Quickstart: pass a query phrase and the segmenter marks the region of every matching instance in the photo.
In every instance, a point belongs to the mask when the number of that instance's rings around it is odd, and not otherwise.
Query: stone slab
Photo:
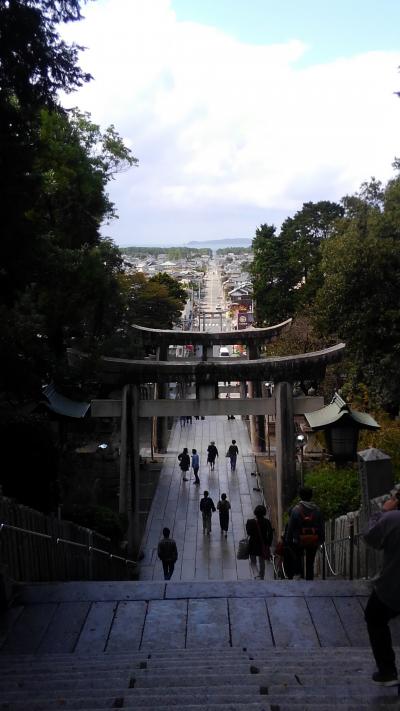
[[[311,597],[306,598],[308,608],[320,643],[322,647],[329,646],[344,647],[350,644],[340,617],[334,604],[331,598]]]
[[[36,652],[55,613],[57,608],[56,603],[48,603],[46,604],[38,604],[31,607],[26,607],[16,620],[9,633],[1,649],[1,653],[32,653]]]
[[[231,633],[232,646],[246,647],[252,649],[272,647],[273,643],[271,631],[265,599],[263,598],[233,598],[228,600],[229,614]]]
[[[46,602],[46,603],[107,601],[140,600],[163,599],[165,587],[164,582],[132,581],[90,581],[85,582],[43,583],[30,584],[21,586],[17,600],[17,604],[32,604]]]
[[[187,648],[198,648],[202,647],[216,649],[230,646],[230,635],[227,599],[190,599],[188,606],[187,637],[186,644]]]
[[[146,649],[153,649],[157,650],[163,648],[173,649],[185,647],[187,611],[187,602],[183,600],[163,600],[161,601],[153,600],[149,602],[144,628],[141,648]]]
[[[233,581],[198,581],[189,582],[167,582],[165,595],[167,599],[192,598],[237,597],[332,597],[336,596],[353,597],[369,594],[370,584],[364,581],[333,581],[329,580],[323,581],[259,581],[255,584],[253,580]],[[241,562],[247,565],[247,561],[236,561]]]
[[[319,641],[314,627],[310,622],[310,617],[305,599],[298,597],[281,597],[267,599],[267,605],[274,642],[277,647],[298,647],[304,650],[315,647],[319,647]]]
[[[336,609],[340,617],[347,636],[351,644],[358,647],[369,646],[369,640],[362,606],[358,597],[343,597],[335,596],[333,599]]]
[[[144,601],[123,601],[118,603],[115,615],[107,643],[106,650],[109,653],[120,653],[134,651],[139,649],[144,627],[144,622],[147,611],[147,603]]]
[[[79,654],[87,653],[90,654],[104,652],[117,606],[115,602],[94,602],[91,606],[80,636],[75,648],[75,651]]]
[[[67,653],[73,651],[85,622],[90,608],[90,603],[86,602],[68,602],[59,604],[55,613],[38,648],[38,653]]]

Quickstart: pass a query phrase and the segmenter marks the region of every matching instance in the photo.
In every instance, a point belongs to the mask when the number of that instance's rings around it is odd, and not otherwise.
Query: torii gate
[[[157,346],[158,360],[135,360],[106,357],[101,359],[101,378],[106,384],[122,388],[122,400],[92,400],[92,417],[121,417],[120,490],[120,512],[128,514],[130,554],[139,547],[139,458],[138,417],[157,417],[162,425],[159,432],[161,444],[165,444],[167,416],[194,415],[249,415],[252,446],[257,450],[257,418],[264,422],[265,415],[276,415],[276,461],[278,522],[282,520],[283,507],[292,499],[296,489],[294,415],[319,409],[324,405],[322,397],[293,397],[293,382],[310,379],[321,380],[324,376],[327,365],[339,361],[343,356],[345,344],[341,343],[323,350],[299,355],[259,359],[259,345],[278,336],[292,322],[289,320],[270,328],[224,332],[210,332],[172,331],[133,326],[142,344]],[[168,361],[168,346],[200,343],[203,347],[203,358]],[[213,345],[229,345],[243,342],[248,348],[248,358],[209,359]],[[196,399],[167,400],[166,385],[170,382],[196,383]],[[242,391],[240,399],[218,399],[218,383],[228,381],[249,382],[249,397]],[[140,400],[140,384],[151,382],[156,386],[154,400]],[[261,398],[261,381],[273,381],[275,385],[273,398]],[[70,364],[87,359],[88,355],[70,348],[68,352]]]

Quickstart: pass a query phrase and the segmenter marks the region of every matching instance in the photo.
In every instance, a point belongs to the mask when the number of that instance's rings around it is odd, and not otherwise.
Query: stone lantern
[[[357,448],[359,432],[363,429],[376,430],[380,428],[379,424],[368,414],[352,410],[339,394],[335,393],[330,404],[319,410],[304,415],[312,431],[323,431],[325,436],[327,451],[335,462],[340,465],[350,461],[357,461]]]

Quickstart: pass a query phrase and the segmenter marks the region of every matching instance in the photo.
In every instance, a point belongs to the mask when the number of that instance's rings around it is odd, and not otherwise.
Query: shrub
[[[394,477],[396,482],[400,482],[400,422],[391,420],[381,412],[374,416],[382,428],[377,431],[365,431],[360,434],[359,450],[373,447],[381,450],[391,457],[393,467]]]
[[[75,504],[63,510],[63,518],[93,530],[109,538],[115,543],[119,543],[123,538],[126,528],[126,522],[122,516],[105,506],[89,505],[81,505]]]
[[[357,510],[360,506],[360,491],[358,470],[351,468],[336,468],[333,464],[325,463],[305,473],[305,484],[313,489],[313,500],[320,508],[325,520],[338,517],[351,511]]]

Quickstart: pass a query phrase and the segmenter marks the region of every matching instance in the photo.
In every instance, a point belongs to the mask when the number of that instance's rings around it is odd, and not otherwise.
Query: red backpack
[[[316,548],[319,544],[319,538],[318,527],[315,520],[316,518],[315,511],[309,511],[305,512],[304,508],[300,505],[299,510],[301,519],[301,523],[299,535],[299,546],[306,548]]]

